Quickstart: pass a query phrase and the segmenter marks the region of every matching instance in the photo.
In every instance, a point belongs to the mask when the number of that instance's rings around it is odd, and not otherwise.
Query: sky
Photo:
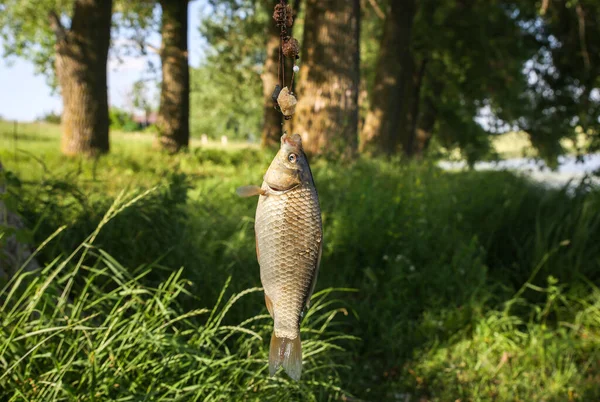
[[[61,96],[52,93],[43,75],[36,75],[34,66],[31,62],[13,57],[10,61],[0,59],[0,117],[7,120],[31,121],[50,112],[59,113],[62,109]],[[120,61],[113,55],[109,56],[108,74],[109,102],[111,106],[124,107],[128,106],[127,94],[135,81],[146,76],[148,59],[159,66],[158,55],[152,54],[147,57],[122,57]],[[198,30],[201,11],[206,12],[206,1],[190,1],[189,8],[188,41],[190,66],[197,66],[202,58],[204,41]],[[148,42],[159,45],[160,37],[158,33],[149,38]]]

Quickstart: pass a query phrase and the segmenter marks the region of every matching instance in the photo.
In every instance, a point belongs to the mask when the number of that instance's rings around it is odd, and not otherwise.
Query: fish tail
[[[300,335],[293,339],[277,337],[273,331],[270,344],[269,363],[269,370],[270,376],[274,375],[279,367],[282,366],[286,372],[292,379],[297,381],[300,379],[302,370],[302,349]]]

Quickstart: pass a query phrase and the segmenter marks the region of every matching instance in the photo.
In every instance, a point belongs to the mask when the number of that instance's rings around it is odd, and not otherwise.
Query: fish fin
[[[272,318],[274,318],[273,307],[273,305],[271,299],[265,294],[265,303],[271,317]]]
[[[297,381],[300,379],[302,370],[302,351],[300,335],[293,339],[277,337],[274,332],[273,332],[270,344],[269,363],[269,370],[270,376],[274,375],[279,367],[282,366],[286,372],[293,380]]]
[[[315,289],[321,261],[323,246],[322,240],[321,240],[318,253],[317,259],[316,266],[309,293],[307,294],[306,301],[305,306],[306,304],[306,310],[308,310],[310,306],[311,297]]]
[[[263,194],[264,192],[265,191],[261,189],[261,187],[254,185],[250,185],[246,186],[243,186],[236,189],[236,193],[241,197],[249,197]]]

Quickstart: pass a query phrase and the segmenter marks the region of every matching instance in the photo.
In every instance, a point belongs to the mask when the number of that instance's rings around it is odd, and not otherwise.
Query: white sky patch
[[[115,57],[111,57],[108,62],[108,66],[109,74],[112,72],[133,72],[137,73],[141,75],[147,70],[148,66],[148,59],[145,57],[134,57],[126,56],[119,58]]]
[[[490,109],[489,105],[485,105],[485,106],[481,108],[478,110],[478,114],[474,119],[479,125],[483,127],[483,129],[487,131],[490,130],[490,121],[492,117],[491,107]]]
[[[46,82],[46,77],[35,74],[34,67],[32,63],[18,59],[12,59],[10,68],[5,60],[0,60],[0,118],[22,121],[31,121],[45,114],[52,113],[59,113],[62,109],[62,102],[60,96],[52,93]]]

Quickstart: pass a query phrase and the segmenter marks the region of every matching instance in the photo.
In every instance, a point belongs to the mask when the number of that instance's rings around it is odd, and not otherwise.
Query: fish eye
[[[296,163],[297,159],[297,155],[293,153],[290,153],[288,156],[288,160],[292,163]]]

